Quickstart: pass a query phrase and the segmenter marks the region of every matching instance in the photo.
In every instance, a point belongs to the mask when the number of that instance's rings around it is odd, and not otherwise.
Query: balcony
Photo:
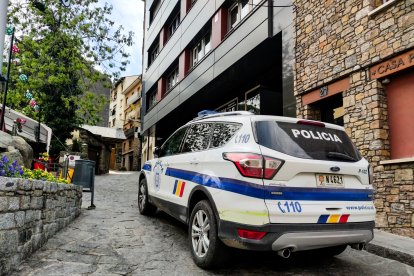
[[[134,93],[129,99],[128,97],[127,104],[128,105],[130,105],[134,103],[140,99],[140,93]]]

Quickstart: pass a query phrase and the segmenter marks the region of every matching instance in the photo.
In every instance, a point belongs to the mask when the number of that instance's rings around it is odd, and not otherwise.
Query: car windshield
[[[258,142],[260,145],[295,157],[310,159],[325,160],[333,160],[347,162],[354,162],[360,160],[361,156],[345,132],[340,130],[311,125],[284,122],[270,121],[259,121],[255,123],[255,129]]]

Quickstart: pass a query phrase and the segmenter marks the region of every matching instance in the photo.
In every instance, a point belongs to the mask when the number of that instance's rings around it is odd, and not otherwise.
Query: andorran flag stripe
[[[180,180],[176,180],[174,185],[173,194],[177,196],[182,197],[184,191],[185,183],[185,182]]]
[[[318,220],[317,222],[318,224],[333,223],[345,223],[347,222],[350,215],[348,214],[344,214],[342,215],[338,214],[334,214],[332,215],[321,215]]]

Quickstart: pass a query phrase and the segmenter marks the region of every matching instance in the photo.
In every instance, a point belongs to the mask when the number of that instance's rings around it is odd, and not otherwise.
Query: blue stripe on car
[[[151,171],[151,167],[152,168],[150,164],[144,164],[143,169],[144,170]]]
[[[373,190],[369,189],[340,189],[318,188],[306,188],[284,187],[266,186],[259,184],[227,178],[218,177],[210,175],[197,173],[197,172],[182,170],[168,167],[166,170],[166,175],[176,178],[193,182],[205,186],[219,189],[244,195],[261,199],[284,200],[298,200],[331,201],[368,201],[372,200],[373,194]]]

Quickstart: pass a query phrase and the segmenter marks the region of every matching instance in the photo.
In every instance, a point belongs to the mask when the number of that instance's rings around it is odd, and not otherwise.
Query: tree
[[[15,56],[12,65],[10,89],[8,96],[8,105],[36,119],[40,113],[41,121],[51,127],[55,136],[61,141],[65,141],[76,126],[85,123],[94,124],[99,120],[98,113],[106,102],[102,97],[93,95],[90,91],[91,85],[98,81],[105,81],[109,79],[117,79],[128,63],[128,55],[125,48],[132,45],[133,32],[125,33],[122,26],[115,27],[115,22],[109,18],[113,7],[106,3],[102,5],[96,0],[72,0],[69,8],[60,4],[58,0],[12,0],[8,17],[9,23],[14,26],[17,36],[17,45],[20,50]],[[40,108],[38,113],[28,104],[29,98],[27,92],[31,93]],[[57,139],[52,139],[52,153],[57,153],[64,148]],[[28,81],[24,81],[20,78],[22,74],[28,76]]]

